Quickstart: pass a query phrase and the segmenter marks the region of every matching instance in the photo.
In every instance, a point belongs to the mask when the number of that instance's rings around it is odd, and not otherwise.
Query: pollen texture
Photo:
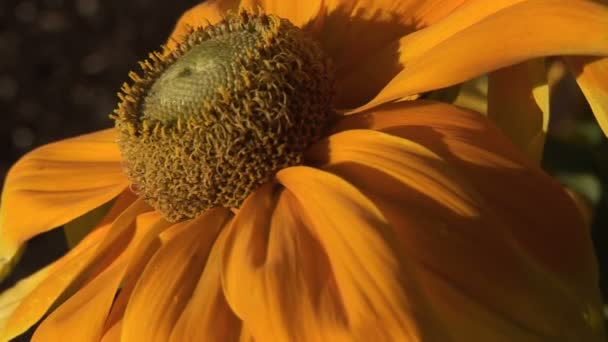
[[[192,30],[175,49],[151,53],[147,60],[140,62],[142,72],[130,74],[131,82],[124,84],[119,95],[121,101],[112,116],[119,132],[118,144],[122,154],[126,172],[136,192],[169,220],[177,221],[194,217],[212,207],[239,207],[248,195],[282,168],[300,164],[303,151],[322,136],[330,118],[334,83],[330,63],[317,43],[287,20],[270,15],[242,12],[227,15],[220,23]]]

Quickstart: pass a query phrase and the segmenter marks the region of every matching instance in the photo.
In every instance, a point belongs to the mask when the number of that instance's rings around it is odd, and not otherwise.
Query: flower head
[[[600,340],[604,335],[595,261],[588,232],[578,211],[561,186],[521,153],[526,141],[510,141],[490,120],[477,112],[422,98],[430,91],[536,57],[559,54],[608,56],[608,7],[589,1],[380,1],[352,0],[293,2],[207,0],[182,16],[164,51],[152,54],[122,90],[120,106],[113,115],[117,127],[48,145],[29,153],[10,170],[3,194],[0,215],[0,260],[6,264],[28,238],[66,223],[115,198],[112,209],[74,250],[0,297],[0,339],[15,337],[43,318],[33,340],[212,341],[251,339],[258,341],[368,340],[397,341],[473,341]],[[583,72],[581,82],[602,121],[606,87],[594,78],[602,64]],[[570,29],[557,33],[551,29],[564,26]]]
[[[266,14],[256,15],[244,11],[238,14],[230,14],[217,24],[189,32],[187,39],[171,51],[151,55],[151,60],[143,62],[143,77],[133,74],[134,85],[123,85],[122,101],[115,115],[116,125],[119,135],[118,143],[125,162],[127,173],[143,197],[167,218],[173,220],[192,218],[215,206],[238,207],[252,191],[270,179],[280,169],[300,164],[304,150],[323,135],[332,116],[333,71],[320,46],[287,20]]]

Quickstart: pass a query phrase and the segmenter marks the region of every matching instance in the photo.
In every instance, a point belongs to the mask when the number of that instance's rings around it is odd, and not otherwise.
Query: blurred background
[[[195,0],[150,1],[144,0],[1,0],[0,5],[0,185],[9,168],[20,156],[38,146],[57,140],[111,126],[108,115],[117,104],[116,93],[128,74],[148,52],[159,47],[164,42],[181,12],[199,2]],[[550,133],[548,137],[542,166],[571,189],[586,211],[590,222],[602,272],[602,286],[604,295],[608,297],[608,230],[608,142],[598,126],[583,96],[572,78],[561,70],[557,59],[549,59],[547,63],[552,66],[556,82],[552,89]],[[62,230],[56,230],[33,239],[12,277],[0,284],[0,291],[64,253],[66,246]],[[471,96],[483,96],[483,79],[476,81],[480,92]]]
[[[153,1],[139,0],[1,0],[0,8],[0,182],[12,163],[23,154],[35,147],[55,140],[111,126],[108,115],[116,105],[116,93],[122,83],[126,80],[128,71],[135,68],[137,61],[144,58],[150,50],[156,49],[165,41],[179,15],[199,1],[193,0]]]

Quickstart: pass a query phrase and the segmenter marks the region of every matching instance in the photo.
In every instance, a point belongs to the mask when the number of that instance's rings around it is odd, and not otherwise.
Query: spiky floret
[[[333,78],[330,63],[318,44],[287,20],[270,15],[242,12],[238,14],[230,14],[217,24],[191,30],[183,42],[175,49],[151,53],[148,59],[140,63],[143,74],[130,73],[131,84],[124,84],[119,95],[121,101],[113,115],[119,134],[118,144],[124,159],[126,172],[138,193],[169,220],[174,221],[191,218],[212,207],[238,207],[252,190],[271,178],[279,169],[299,164],[304,150],[322,136],[331,114],[331,99],[333,95]]]

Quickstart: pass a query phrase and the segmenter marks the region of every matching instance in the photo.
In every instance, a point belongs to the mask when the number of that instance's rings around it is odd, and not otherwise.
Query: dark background
[[[137,67],[137,61],[147,56],[148,52],[163,44],[181,13],[200,1],[194,0],[151,1],[143,0],[0,0],[0,185],[9,167],[21,156],[33,148],[49,142],[111,126],[108,115],[115,107],[117,100],[116,94],[120,86],[127,78],[128,71]]]

